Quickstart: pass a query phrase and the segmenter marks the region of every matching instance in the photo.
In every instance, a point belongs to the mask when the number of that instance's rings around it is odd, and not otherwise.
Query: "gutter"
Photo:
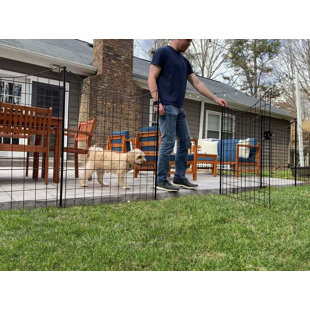
[[[208,98],[194,92],[190,91],[186,91],[185,99],[188,99],[199,102],[204,102],[210,104],[216,105],[215,103]],[[133,81],[135,81],[137,85],[143,89],[144,89],[148,90],[148,86],[147,81],[141,78],[135,77],[133,75]],[[296,118],[293,116],[286,115],[272,111],[271,112],[271,116],[275,118],[287,120],[292,120]],[[243,105],[239,103],[233,102],[229,102],[229,106],[236,109],[241,110],[241,111],[246,109],[244,108],[249,108],[249,106]]]
[[[61,66],[66,66],[68,70],[69,70],[76,74],[87,76],[93,75],[97,72],[97,68],[93,66],[81,64],[63,59],[38,53],[25,50],[5,45],[0,44],[0,54],[2,58],[6,58],[18,61],[40,66],[44,67],[51,68],[55,65]]]

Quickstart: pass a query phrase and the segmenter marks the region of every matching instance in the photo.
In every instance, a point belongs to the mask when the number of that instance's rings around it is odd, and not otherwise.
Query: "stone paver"
[[[127,185],[131,188],[127,190],[117,187],[117,175],[107,173],[104,177],[104,182],[111,185],[108,187],[103,187],[97,182],[96,175],[91,182],[89,182],[88,187],[84,188],[80,187],[79,180],[74,178],[74,169],[69,169],[64,172],[64,176],[62,202],[62,206],[80,205],[104,203],[115,202],[124,202],[136,200],[150,200],[155,198],[154,181],[154,176],[152,172],[140,172],[138,178],[134,178],[131,170],[127,175]],[[29,177],[25,177],[25,173],[23,169],[11,169],[0,166],[0,210],[27,208],[33,208],[55,206],[59,206],[61,185],[52,182],[52,178],[49,179],[49,184],[45,185],[42,177],[37,181],[32,180],[32,170],[29,171]],[[210,172],[204,170],[198,173],[197,181],[193,181],[190,175],[188,177],[190,181],[195,182],[200,186],[195,190],[188,190],[182,189],[177,193],[171,193],[157,190],[157,199],[169,197],[178,197],[183,195],[204,194],[218,194],[220,187],[220,175],[214,178]],[[225,177],[222,184],[222,190],[227,193],[239,191],[241,189],[250,189],[259,188],[260,184],[260,179],[256,177],[239,178]],[[290,180],[270,179],[271,185],[278,186],[283,186],[294,185],[294,181]],[[52,176],[52,171],[50,171],[50,176]]]

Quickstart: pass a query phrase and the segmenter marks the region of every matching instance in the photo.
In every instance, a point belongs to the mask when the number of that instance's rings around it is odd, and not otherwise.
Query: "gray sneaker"
[[[172,192],[177,192],[179,191],[179,187],[175,186],[171,184],[166,180],[166,181],[157,182],[157,184],[156,189]]]
[[[186,177],[184,180],[173,180],[173,184],[178,186],[181,187],[188,189],[195,189],[195,187],[199,187],[197,186],[199,185],[191,183]]]

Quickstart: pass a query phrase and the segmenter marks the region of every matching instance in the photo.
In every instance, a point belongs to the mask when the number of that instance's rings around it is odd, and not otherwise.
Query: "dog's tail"
[[[103,148],[99,147],[95,145],[93,146],[91,146],[88,150],[87,155],[86,153],[86,158],[88,158],[91,154],[95,154],[97,152],[103,152]]]

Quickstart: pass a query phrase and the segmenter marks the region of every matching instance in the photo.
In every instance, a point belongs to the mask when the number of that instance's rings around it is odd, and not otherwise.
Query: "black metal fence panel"
[[[64,91],[62,75],[58,69],[38,72],[31,75],[23,75],[13,76],[9,74],[0,78],[0,100],[1,104],[0,131],[0,152],[1,170],[0,179],[1,209],[24,208],[55,206],[59,205],[59,182],[54,182],[53,172],[57,170],[55,158],[53,146],[58,143],[57,137],[61,135],[62,126],[59,121],[62,117],[62,98]],[[41,111],[52,109],[51,115],[42,117]]]
[[[272,137],[271,124],[271,106],[268,100],[268,91],[264,97],[258,100],[256,104],[242,111],[228,108],[223,108],[222,114],[221,137],[219,143],[221,186],[221,194],[229,194],[235,198],[244,200],[259,205],[270,206],[270,182]]]
[[[126,91],[126,80],[120,82],[119,91],[109,91],[103,79],[98,80],[96,76],[86,78],[75,74],[63,68],[56,67],[52,69],[25,75],[15,76],[9,75],[0,77],[0,182],[1,210],[56,206],[63,207],[67,206],[116,202],[125,202],[141,199],[147,200],[163,197],[162,193],[156,190],[156,180],[155,175],[160,137],[158,129],[158,116],[154,111],[149,92],[140,90],[136,92]],[[214,135],[218,137],[208,140],[216,144],[215,151],[211,156],[202,158],[202,166],[197,165],[194,175],[199,186],[197,191],[189,191],[185,194],[208,193],[222,193],[257,205],[272,206],[272,194],[271,187],[286,186],[294,186],[310,183],[310,133],[304,130],[293,121],[278,118],[272,104],[272,88],[252,106],[244,109],[223,108],[221,114],[213,115],[216,119],[213,125],[211,115],[208,120],[208,135],[212,136],[214,127]],[[220,129],[216,128],[218,120],[220,118]],[[209,172],[209,167],[213,167],[213,173]]]
[[[63,68],[56,68],[31,75],[0,77],[0,102],[12,104],[11,116],[5,116],[4,106],[1,106],[0,143],[1,175],[0,194],[3,198],[1,209],[29,208],[101,203],[117,201],[127,201],[139,199],[155,199],[154,166],[148,166],[144,159],[152,145],[142,146],[146,151],[142,153],[137,150],[136,143],[141,144],[137,139],[140,131],[153,132],[156,118],[149,106],[144,104],[146,94],[125,96],[120,92],[110,92],[105,89],[100,92],[92,92],[91,86],[86,79]],[[29,124],[27,120],[16,125],[13,121],[18,113],[25,114],[28,108],[45,109],[52,108],[48,138],[40,136],[39,128],[29,133]],[[40,147],[48,143],[49,153],[42,153]],[[45,179],[46,155],[48,158],[48,175]],[[2,130],[4,121],[11,132]],[[24,111],[16,110],[13,105],[19,105]],[[155,139],[151,136],[145,135],[141,139]],[[143,169],[139,170],[141,164],[143,164]],[[18,129],[19,135],[15,134]]]

